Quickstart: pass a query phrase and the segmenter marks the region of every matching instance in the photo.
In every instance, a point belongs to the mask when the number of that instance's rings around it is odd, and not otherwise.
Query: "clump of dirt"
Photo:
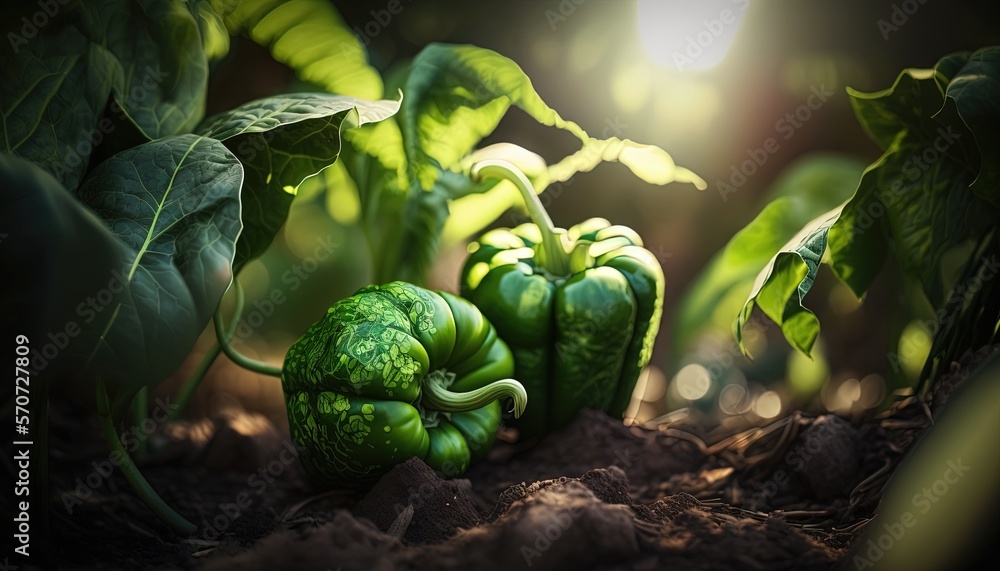
[[[381,478],[362,500],[353,508],[354,515],[371,520],[379,529],[402,539],[409,544],[439,543],[452,536],[458,529],[474,527],[479,521],[480,516],[465,490],[456,480],[443,480],[420,459],[414,458],[396,466]]]

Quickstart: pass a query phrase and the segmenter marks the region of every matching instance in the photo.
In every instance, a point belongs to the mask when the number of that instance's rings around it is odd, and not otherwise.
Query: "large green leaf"
[[[341,130],[387,119],[399,109],[399,101],[366,101],[352,97],[315,93],[304,93],[272,97],[248,103],[235,109],[210,118],[198,127],[197,132],[221,141],[239,158],[246,172],[242,195],[244,231],[239,240],[235,265],[238,270],[245,262],[258,256],[266,249],[285,220],[296,190],[303,180],[318,173],[335,162],[341,152]]]
[[[184,135],[151,142],[120,153],[96,167],[76,193],[81,202],[94,211],[120,243],[122,263],[106,276],[125,291],[113,304],[96,313],[92,326],[101,331],[100,341],[89,348],[88,371],[117,382],[123,392],[161,381],[179,365],[203,330],[232,279],[232,266],[236,241],[241,228],[239,191],[244,172],[237,158],[219,141],[193,135]]]
[[[106,48],[119,62],[113,94],[117,104],[148,139],[155,139],[191,131],[204,116],[208,66],[198,22],[184,3],[165,0],[93,0],[79,4],[83,11],[83,25],[90,40]]]
[[[768,193],[769,202],[756,218],[733,237],[725,247],[714,257],[691,285],[677,307],[673,325],[674,358],[680,357],[698,332],[712,326],[720,327],[715,318],[724,315],[726,329],[731,323],[732,315],[737,314],[753,287],[755,278],[784,245],[795,236],[802,227],[814,218],[844,202],[856,188],[865,166],[859,160],[841,155],[818,154],[800,160],[786,170]]]
[[[102,135],[96,129],[111,91],[115,60],[105,49],[92,44],[75,28],[66,27],[51,34],[41,34],[22,44],[16,44],[14,56],[0,58],[0,110],[3,114],[2,131],[2,150],[32,161],[54,175],[60,184],[71,190],[77,187],[85,172],[95,143]]]
[[[368,64],[363,46],[344,22],[328,0],[210,0],[216,12],[223,15],[226,25],[232,34],[247,34],[254,42],[267,48],[275,59],[295,70],[301,79],[314,83],[333,93],[355,96],[366,99],[377,99],[383,96],[382,81],[376,70]]]

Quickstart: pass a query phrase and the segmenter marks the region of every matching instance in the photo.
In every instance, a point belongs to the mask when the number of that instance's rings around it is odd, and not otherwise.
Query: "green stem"
[[[563,241],[564,231],[557,230],[529,180],[520,169],[510,162],[498,159],[487,159],[474,164],[471,173],[473,180],[479,181],[490,178],[508,180],[516,186],[524,201],[530,218],[539,228],[542,238],[542,252],[541,266],[550,273],[560,277],[569,275],[569,252]]]
[[[474,410],[487,405],[496,400],[508,397],[514,398],[514,416],[519,417],[523,412],[527,402],[527,395],[523,386],[517,381],[513,379],[498,380],[490,384],[471,391],[463,392],[453,392],[445,388],[439,379],[429,376],[424,382],[422,402],[430,409],[445,412],[464,412]]]
[[[216,309],[213,320],[217,337],[221,350],[236,364],[248,370],[262,374],[280,378],[282,371],[281,366],[276,366],[260,361],[252,359],[243,355],[230,345],[231,337],[226,330],[221,305]],[[234,281],[237,288],[237,295],[241,295],[239,283]],[[239,316],[237,315],[233,325],[234,329]]]
[[[122,472],[140,498],[155,515],[176,532],[183,535],[189,535],[196,530],[196,526],[180,515],[166,504],[152,488],[140,472],[123,446],[115,428],[113,420],[111,416],[108,395],[103,379],[99,377],[97,381],[97,398],[98,418],[107,441],[112,451],[120,454]]]
[[[190,399],[215,361],[222,352],[222,348],[219,343],[215,342],[186,381],[178,396],[177,406],[170,414],[168,418],[172,421],[179,419]],[[226,339],[231,341],[234,335],[243,311],[244,303],[244,295],[243,290],[238,281],[234,281],[236,292],[235,309],[232,322],[226,333]]]
[[[133,398],[132,408],[133,426],[141,426],[144,419],[148,417],[148,388],[142,386]],[[137,444],[136,455],[141,459],[148,456],[149,450],[148,438],[140,438]]]

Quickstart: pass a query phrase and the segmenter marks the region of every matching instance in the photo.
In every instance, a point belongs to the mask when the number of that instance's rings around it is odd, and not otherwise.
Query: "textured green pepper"
[[[394,282],[380,286],[369,286],[334,304],[289,350],[283,363],[282,378],[291,432],[308,475],[319,484],[330,487],[353,487],[371,484],[394,465],[416,456],[447,477],[460,475],[491,448],[501,417],[500,399],[513,396],[515,417],[523,411],[527,400],[523,387],[511,378],[514,363],[510,350],[475,306],[456,295],[426,290],[404,282]]]
[[[641,370],[648,364],[661,317],[664,288],[663,272],[655,256],[643,248],[641,239],[633,230],[596,217],[565,230],[554,228],[529,181],[510,163],[489,160],[477,164],[472,173],[475,178],[508,178],[520,188],[534,224],[490,231],[470,246],[470,254],[462,271],[461,294],[479,307],[514,352],[516,378],[525,386],[533,407],[511,425],[519,428],[524,438],[539,436],[570,421],[581,408],[595,408],[620,418],[627,407]]]

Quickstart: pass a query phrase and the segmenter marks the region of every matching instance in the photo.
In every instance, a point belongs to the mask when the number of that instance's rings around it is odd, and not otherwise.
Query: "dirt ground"
[[[741,430],[719,439],[719,426],[709,429],[678,422],[631,428],[597,411],[583,411],[572,424],[532,445],[499,443],[487,460],[472,467],[462,480],[442,480],[418,458],[397,466],[364,495],[312,490],[303,479],[287,436],[263,417],[232,408],[204,420],[169,425],[148,441],[152,449],[141,467],[145,476],[168,504],[199,526],[195,534],[186,538],[175,535],[143,506],[118,471],[107,471],[108,454],[95,423],[80,411],[54,404],[51,415],[51,538],[46,565],[69,569],[314,569],[321,570],[468,569],[829,569],[836,566],[872,515],[885,483],[907,448],[929,424],[930,408],[941,403],[983,354],[975,354],[940,383],[931,403],[903,398],[885,415],[854,426],[839,417],[795,414],[766,427]]]

